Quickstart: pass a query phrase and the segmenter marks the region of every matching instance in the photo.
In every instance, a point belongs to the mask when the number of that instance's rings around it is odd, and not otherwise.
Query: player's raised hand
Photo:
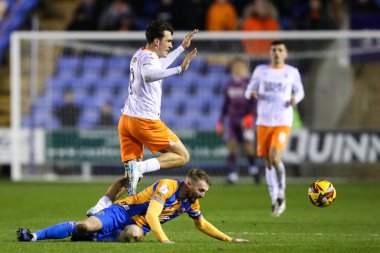
[[[197,49],[196,48],[192,50],[184,59],[182,65],[181,63],[182,72],[186,70],[189,66],[190,63],[192,59],[196,57],[197,53]]]
[[[182,47],[186,49],[187,48],[190,46],[191,42],[192,39],[195,34],[198,33],[199,29],[194,29],[194,30],[190,32],[185,36],[183,41],[182,43]]]
[[[238,238],[233,238],[231,242],[238,243],[248,243],[249,241],[250,240]]]

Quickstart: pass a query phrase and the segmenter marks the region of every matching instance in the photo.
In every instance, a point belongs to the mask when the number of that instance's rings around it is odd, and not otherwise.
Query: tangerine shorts
[[[261,126],[257,126],[257,156],[262,157],[268,157],[270,149],[273,147],[277,148],[279,150],[284,150],[286,146],[290,134],[291,128],[288,126],[279,126],[273,127]]]
[[[160,120],[154,120],[132,117],[123,114],[120,118],[118,128],[121,152],[121,158],[123,162],[139,158],[143,159],[144,144],[153,153],[155,153],[168,147],[169,147],[179,140],[178,136],[173,132]]]

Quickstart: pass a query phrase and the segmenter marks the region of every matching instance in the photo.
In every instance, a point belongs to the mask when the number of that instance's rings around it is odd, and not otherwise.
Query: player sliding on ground
[[[72,221],[60,223],[33,233],[28,230],[21,228],[17,231],[17,237],[19,241],[32,241],[48,239],[60,239],[72,236],[73,240],[80,240],[87,237],[93,238],[100,241],[120,241],[131,242],[141,240],[151,229],[161,243],[174,243],[166,235],[162,228],[161,224],[171,220],[186,212],[194,222],[195,226],[202,232],[219,240],[239,243],[248,242],[248,240],[236,238],[232,238],[217,229],[202,216],[200,209],[199,198],[203,198],[208,190],[211,184],[209,176],[202,169],[191,169],[188,173],[184,181],[169,179],[163,179],[148,187],[136,195],[127,197],[118,201],[109,207],[97,213],[83,221]],[[118,181],[120,188],[125,184],[125,178]],[[141,236],[141,230],[144,232]],[[95,235],[94,232],[100,232]],[[140,229],[136,229],[137,225]]]
[[[127,187],[122,188],[118,196],[119,198],[127,189],[130,196],[136,194],[137,183],[144,173],[169,168],[174,168],[183,166],[188,163],[190,156],[188,151],[176,134],[168,128],[160,118],[161,114],[161,100],[163,79],[167,77],[179,74],[187,70],[191,61],[197,54],[197,49],[193,49],[184,59],[181,65],[172,68],[168,68],[173,62],[183,51],[189,47],[193,36],[197,34],[198,30],[196,29],[186,35],[181,45],[173,51],[169,53],[173,46],[173,29],[170,23],[158,20],[150,23],[146,30],[146,39],[147,43],[145,48],[140,48],[132,57],[130,66],[129,94],[121,114],[118,127],[121,153],[121,158],[125,168],[125,173],[127,177]],[[103,196],[96,205],[87,211],[87,215],[92,215],[111,203],[109,196]],[[144,145],[153,153],[161,152],[157,158],[153,158],[143,161],[143,157]]]

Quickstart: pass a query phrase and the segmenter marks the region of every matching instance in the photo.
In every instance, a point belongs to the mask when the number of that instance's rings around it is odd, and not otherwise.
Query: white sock
[[[109,197],[105,196],[104,196],[100,198],[96,205],[97,208],[103,209],[108,207],[112,205],[112,201]]]
[[[278,166],[277,167],[277,174],[279,178],[278,179],[279,185],[279,189],[278,198],[284,199],[285,197],[286,179],[286,172],[285,167],[283,163],[284,162],[280,162]]]
[[[34,233],[32,233],[33,239],[32,237],[31,241],[36,241],[37,239],[37,235]]]
[[[268,187],[269,193],[271,198],[272,204],[276,203],[278,197],[279,189],[279,185],[277,179],[277,174],[275,169],[274,168],[270,169],[266,167],[265,170],[265,174],[266,180]]]
[[[148,172],[151,172],[156,171],[160,169],[160,165],[158,159],[156,158],[152,158],[141,162],[137,162],[138,167],[141,173],[144,174]]]

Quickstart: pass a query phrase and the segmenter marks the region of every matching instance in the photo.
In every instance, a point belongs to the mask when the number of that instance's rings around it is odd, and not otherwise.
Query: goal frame
[[[12,181],[19,181],[23,179],[21,169],[22,164],[19,153],[21,149],[20,135],[21,127],[21,45],[22,41],[27,40],[37,44],[41,40],[50,40],[55,41],[76,39],[77,40],[95,40],[99,41],[106,40],[113,40],[140,39],[145,37],[144,32],[50,32],[37,32],[14,32],[11,36],[10,56],[11,96],[11,148],[10,152],[11,168],[11,177]],[[301,31],[267,32],[199,32],[194,40],[215,40],[248,39],[263,39],[274,38],[288,40],[312,40],[316,39],[321,40],[334,40],[357,39],[380,38],[380,31],[353,31],[342,30],[338,31]],[[342,55],[342,62],[349,62],[349,47],[343,43],[342,46],[347,50],[345,55]],[[180,30],[174,34],[174,38],[179,39],[188,33]],[[33,68],[39,68],[36,64]]]

